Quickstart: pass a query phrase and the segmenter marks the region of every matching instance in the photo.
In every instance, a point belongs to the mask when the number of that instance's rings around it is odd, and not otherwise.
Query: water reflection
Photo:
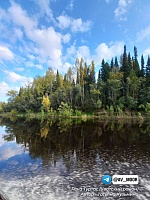
[[[149,167],[150,161],[150,151],[149,147],[150,141],[150,125],[148,122],[126,121],[96,121],[90,120],[86,122],[76,119],[69,119],[57,121],[53,119],[38,121],[35,119],[30,120],[20,119],[11,120],[2,118],[0,121],[0,125],[5,126],[3,130],[5,129],[0,140],[0,174],[1,172],[0,178],[3,183],[1,186],[9,195],[14,196],[9,190],[12,186],[12,182],[16,185],[14,189],[15,190],[19,188],[21,198],[27,199],[27,196],[23,197],[26,193],[30,199],[38,199],[44,195],[44,199],[83,199],[69,188],[75,187],[78,188],[82,186],[100,187],[102,184],[100,178],[103,174],[107,173],[111,175],[116,174],[138,174],[141,178],[141,183],[140,188],[144,187],[143,191],[140,191],[138,197],[126,198],[127,199],[148,199],[150,171]],[[5,180],[9,180],[9,184],[5,183]],[[114,197],[110,197],[110,199],[115,199]]]

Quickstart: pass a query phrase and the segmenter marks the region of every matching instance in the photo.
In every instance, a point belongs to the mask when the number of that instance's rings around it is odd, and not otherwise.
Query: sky
[[[111,58],[122,54],[124,45],[127,45],[127,52],[130,52],[133,56],[133,49],[135,45],[138,50],[139,60],[142,53],[146,60],[150,51],[150,0],[0,0],[0,101],[7,101],[6,93],[10,90],[19,90],[19,88],[32,82],[34,77],[38,75],[44,76],[46,71],[49,67],[52,67],[54,71],[58,71],[63,74],[66,73],[68,68],[74,65],[76,58],[83,58],[89,65],[94,59],[96,72],[99,70],[103,58],[110,63]]]

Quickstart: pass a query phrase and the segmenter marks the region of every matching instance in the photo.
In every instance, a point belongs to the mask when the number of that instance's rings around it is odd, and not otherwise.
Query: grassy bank
[[[20,117],[31,118],[35,118],[39,119],[43,118],[47,119],[48,118],[75,118],[90,119],[94,118],[99,119],[138,119],[143,120],[149,118],[150,118],[150,114],[146,113],[134,112],[126,112],[119,114],[121,113],[110,113],[106,111],[101,111],[103,112],[99,112],[81,113],[83,112],[77,113],[71,113],[70,115],[66,113],[61,113],[61,114],[57,112],[41,112],[35,113],[31,112],[23,113],[14,113],[12,114],[11,112],[5,113],[1,113],[0,116],[3,117]]]

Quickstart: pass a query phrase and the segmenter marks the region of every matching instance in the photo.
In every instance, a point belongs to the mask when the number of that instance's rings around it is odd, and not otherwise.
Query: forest
[[[52,68],[48,68],[44,76],[39,75],[34,78],[33,82],[23,87],[18,91],[11,90],[7,92],[8,102],[0,102],[0,113],[31,113],[29,112],[38,113],[58,113],[64,115],[80,115],[82,112],[87,113],[93,113],[107,111],[113,114],[117,113],[121,114],[127,112],[150,113],[150,56],[145,61],[143,55],[141,55],[140,62],[139,64],[138,57],[137,47],[134,47],[132,56],[129,51],[128,53],[125,44],[123,53],[118,57],[112,58],[110,63],[106,62],[105,57],[99,65],[98,74],[96,78],[96,68],[93,60],[89,66],[83,59],[76,59],[74,66],[70,67],[66,74],[60,74],[58,70],[57,70],[56,74]]]

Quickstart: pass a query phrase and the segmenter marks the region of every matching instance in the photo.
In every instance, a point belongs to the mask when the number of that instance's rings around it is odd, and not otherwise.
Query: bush
[[[123,113],[123,111],[121,107],[119,106],[118,105],[116,109],[119,115],[122,115]]]
[[[109,108],[107,105],[107,109],[111,116],[114,114],[114,107],[111,105]]]
[[[75,111],[75,115],[78,116],[82,116],[82,111],[76,109]]]
[[[59,113],[59,116],[72,116],[73,114],[73,110],[67,103],[61,102],[61,104],[58,109]]]
[[[49,116],[56,116],[56,110],[55,110],[52,108],[51,107],[48,113]]]

